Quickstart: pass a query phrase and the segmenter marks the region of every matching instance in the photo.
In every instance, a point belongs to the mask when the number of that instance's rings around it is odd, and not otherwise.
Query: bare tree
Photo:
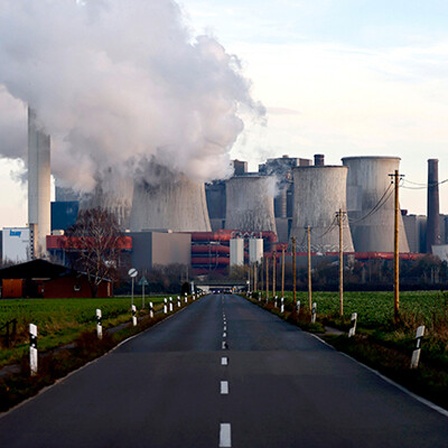
[[[76,223],[67,231],[67,236],[65,244],[65,249],[70,253],[74,268],[78,269],[86,274],[91,288],[92,297],[96,297],[99,286],[103,281],[107,280],[116,281],[120,264],[120,258],[122,250],[125,245],[125,238],[115,217],[105,209],[99,208],[80,210]]]

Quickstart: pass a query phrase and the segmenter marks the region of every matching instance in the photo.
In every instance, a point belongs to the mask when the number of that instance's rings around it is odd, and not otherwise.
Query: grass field
[[[10,348],[5,348],[4,339],[5,330],[0,331],[0,367],[11,363],[18,362],[29,349],[29,324],[34,323],[38,328],[38,344],[39,350],[45,351],[71,342],[85,332],[96,330],[96,308],[102,309],[102,325],[105,329],[131,321],[131,297],[117,297],[119,298],[96,299],[28,299],[0,300],[0,328],[7,322],[13,319],[17,319],[17,334]],[[150,299],[156,308],[163,301],[162,297],[145,298],[146,306]],[[142,305],[142,298],[137,296],[134,301],[138,310]],[[144,310],[139,310],[140,315],[148,313],[148,307]]]

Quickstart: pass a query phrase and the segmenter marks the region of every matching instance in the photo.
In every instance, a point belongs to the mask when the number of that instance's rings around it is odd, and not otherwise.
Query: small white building
[[[4,262],[8,261],[16,263],[24,262],[30,260],[30,231],[28,227],[5,227],[2,232],[2,261]]]

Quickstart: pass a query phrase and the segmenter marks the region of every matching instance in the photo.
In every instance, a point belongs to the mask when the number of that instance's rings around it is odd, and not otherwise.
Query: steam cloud
[[[244,127],[241,115],[248,112],[263,115],[263,107],[252,100],[249,81],[242,75],[238,59],[230,54],[211,36],[193,37],[185,24],[181,8],[172,0],[0,0],[0,132],[2,136],[1,152],[4,157],[25,158],[26,136],[25,112],[28,104],[36,110],[44,129],[52,138],[52,172],[63,184],[88,192],[111,171],[122,177],[134,176],[151,158],[175,171],[179,171],[200,182],[228,176],[231,147]]]

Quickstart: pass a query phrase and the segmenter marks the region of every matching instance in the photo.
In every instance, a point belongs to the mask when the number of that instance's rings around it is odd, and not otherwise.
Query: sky
[[[285,155],[312,159],[314,154],[325,154],[327,164],[340,165],[342,157],[367,155],[376,156],[396,156],[401,158],[400,171],[404,178],[400,194],[401,207],[414,214],[426,214],[427,158],[439,159],[439,181],[448,180],[448,125],[448,3],[444,0],[318,0],[224,1],[182,0],[179,4],[183,15],[182,19],[193,37],[205,34],[212,37],[225,48],[225,55],[235,55],[241,65],[240,72],[248,80],[251,100],[238,94],[239,103],[263,104],[266,113],[262,116],[241,110],[239,114],[244,125],[232,127],[233,134],[224,140],[230,157],[248,161],[251,171],[266,159]],[[26,187],[20,180],[24,167],[20,159],[2,158],[0,162],[0,227],[26,225]],[[440,184],[441,212],[448,214],[448,182]],[[3,101],[0,114],[21,114],[23,107]],[[8,139],[9,127],[2,126],[0,130],[8,134],[0,139],[0,147]],[[238,133],[236,143],[231,139]],[[0,0],[0,7],[8,0]]]

